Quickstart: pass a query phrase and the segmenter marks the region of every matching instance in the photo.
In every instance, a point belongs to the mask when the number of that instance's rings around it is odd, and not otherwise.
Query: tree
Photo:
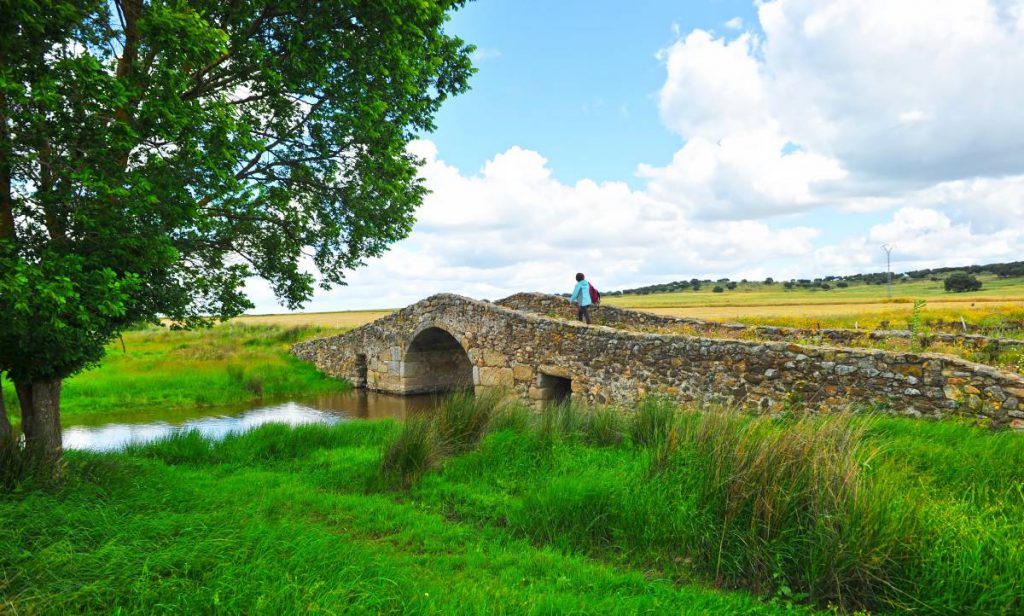
[[[283,304],[296,308],[313,295],[315,266],[323,288],[344,283],[345,272],[408,234],[425,191],[416,174],[420,162],[405,149],[416,135],[433,129],[433,117],[444,100],[467,89],[472,47],[443,31],[450,12],[464,5],[463,0],[0,0],[0,279],[0,369],[16,384],[27,451],[55,463],[61,455],[59,407],[61,380],[101,360],[105,344],[128,325],[165,318],[184,328],[238,315],[251,306],[243,282],[252,275],[267,279]]]
[[[966,292],[979,290],[983,284],[974,276],[965,272],[954,272],[947,277],[944,282],[944,287],[946,291],[959,292]]]

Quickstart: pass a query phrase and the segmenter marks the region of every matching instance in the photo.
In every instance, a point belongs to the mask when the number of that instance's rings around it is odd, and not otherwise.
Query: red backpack
[[[588,284],[589,288],[589,293],[592,304],[600,304],[600,294],[598,290],[592,284]]]

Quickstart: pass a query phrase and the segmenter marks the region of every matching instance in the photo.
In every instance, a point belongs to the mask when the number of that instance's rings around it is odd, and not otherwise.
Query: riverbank
[[[444,407],[432,420],[367,422],[289,429],[276,425],[214,443],[191,434],[117,454],[68,453],[67,485],[59,494],[27,487],[0,500],[0,566],[0,597],[17,613],[74,613],[90,611],[272,613],[366,611],[385,613],[791,613],[837,605],[880,613],[1017,613],[1022,607],[1024,556],[1024,438],[960,425],[885,418],[755,418],[734,413],[680,411],[655,399],[627,415],[569,407],[536,416],[516,407],[496,409],[492,401],[464,399]]]
[[[65,380],[62,388],[61,415],[66,418],[85,415],[208,407],[298,396],[307,397],[349,390],[349,384],[324,375],[308,364],[292,357],[288,351],[294,343],[311,338],[333,335],[345,330],[313,326],[286,327],[275,325],[229,323],[206,329],[191,331],[173,331],[166,328],[148,327],[128,332],[109,346],[101,365]],[[9,415],[15,420],[17,415],[17,400],[10,382],[4,379],[3,386]]]

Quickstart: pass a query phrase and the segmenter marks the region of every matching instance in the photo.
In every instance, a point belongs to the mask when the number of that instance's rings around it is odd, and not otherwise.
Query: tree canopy
[[[130,324],[166,318],[186,327],[236,315],[251,307],[242,283],[252,275],[265,278],[283,303],[292,309],[310,298],[317,282],[326,287],[344,283],[344,273],[408,234],[425,191],[417,177],[418,160],[405,151],[410,139],[433,128],[433,117],[444,100],[467,89],[472,47],[443,30],[450,13],[465,3],[459,0],[0,0],[0,368],[31,397],[31,384],[58,381],[101,359],[105,344]],[[30,438],[25,396],[19,388],[26,436]]]

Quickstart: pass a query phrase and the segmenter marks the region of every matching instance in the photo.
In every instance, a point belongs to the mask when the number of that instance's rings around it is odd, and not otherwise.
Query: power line
[[[891,255],[894,245],[890,244],[883,244],[881,248],[886,253],[887,267],[887,293],[889,298],[892,298],[892,280],[891,259]]]

